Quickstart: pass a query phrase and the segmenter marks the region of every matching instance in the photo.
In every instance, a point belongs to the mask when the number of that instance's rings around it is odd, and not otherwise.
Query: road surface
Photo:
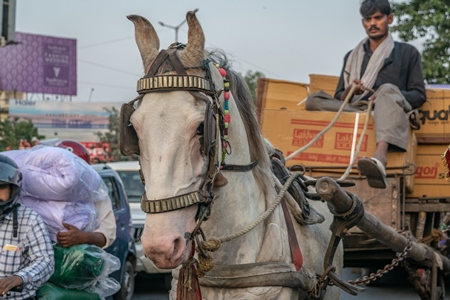
[[[391,300],[420,300],[420,298],[414,291],[411,284],[406,280],[404,272],[397,272],[390,275],[385,275],[386,279],[382,280],[379,284],[372,286],[363,286],[367,289],[355,297],[344,292],[341,292],[340,300],[354,300],[358,299],[367,300],[377,300],[385,298]],[[136,283],[135,294],[132,300],[169,300],[168,292],[164,288],[164,279],[160,276],[143,276],[139,275],[136,279]],[[344,280],[353,280],[361,276],[352,272],[352,269],[346,268],[344,271]],[[444,300],[450,300],[450,282],[446,288],[447,294]]]

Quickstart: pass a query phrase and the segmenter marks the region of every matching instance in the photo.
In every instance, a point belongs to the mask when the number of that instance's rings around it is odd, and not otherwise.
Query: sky
[[[175,39],[175,29],[161,26],[159,22],[175,27],[184,21],[189,10],[199,9],[196,14],[205,34],[206,49],[218,48],[223,50],[231,61],[234,70],[243,74],[250,70],[262,72],[266,77],[297,82],[309,83],[309,74],[339,75],[345,54],[355,46],[365,35],[359,12],[359,0],[230,0],[224,1],[208,0],[74,0],[70,1],[54,0],[17,0],[16,15],[16,31],[20,32],[66,38],[73,38],[77,40],[77,96],[72,97],[72,101],[95,102],[127,102],[136,96],[136,82],[143,74],[142,62],[134,38],[134,25],[125,16],[132,14],[141,15],[149,20],[157,31],[160,41],[161,49],[166,49]],[[178,29],[178,40],[183,43],[187,42],[188,27],[186,23]]]

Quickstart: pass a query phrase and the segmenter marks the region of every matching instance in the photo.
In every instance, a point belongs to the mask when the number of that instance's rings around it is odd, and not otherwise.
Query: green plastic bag
[[[85,291],[75,290],[70,290],[63,288],[51,283],[47,282],[37,291],[37,299],[42,300],[99,300],[101,299],[98,294],[90,293]]]
[[[94,245],[82,244],[66,248],[61,247],[57,244],[54,244],[55,270],[49,281],[54,284],[67,289],[89,290],[95,285],[102,274],[105,270],[106,265],[105,261],[104,250]]]

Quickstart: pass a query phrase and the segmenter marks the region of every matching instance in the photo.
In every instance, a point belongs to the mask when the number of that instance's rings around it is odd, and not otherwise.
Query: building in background
[[[31,120],[39,133],[49,139],[71,139],[84,143],[91,153],[91,158],[103,159],[105,150],[109,148],[108,144],[98,142],[98,138],[94,132],[108,132],[109,114],[103,109],[115,107],[120,110],[120,103],[111,103],[71,102],[71,96],[77,96],[77,39],[64,38],[16,32],[8,37],[14,38],[14,42],[0,48],[0,120],[17,118],[21,121]],[[37,141],[24,141],[23,148],[32,144]],[[13,13],[13,4],[9,10]]]
[[[110,102],[61,102],[37,100],[9,99],[9,117],[13,118],[17,117],[19,120],[31,120],[37,129],[39,134],[44,136],[48,139],[58,138],[59,140],[70,139],[84,143],[91,153],[91,158],[97,157],[102,161],[104,152],[110,145],[98,143],[98,137],[94,134],[97,132],[105,133],[109,131],[109,114],[104,108],[111,110],[114,106],[119,111],[122,103]]]
[[[24,99],[24,93],[20,92],[14,92],[0,91],[0,122],[8,118],[9,118],[9,99],[13,98],[16,99],[20,99],[20,100]]]

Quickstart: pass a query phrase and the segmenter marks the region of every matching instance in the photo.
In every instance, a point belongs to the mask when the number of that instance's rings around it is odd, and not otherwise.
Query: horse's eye
[[[204,123],[202,123],[198,126],[197,131],[197,135],[203,135],[204,133]]]

